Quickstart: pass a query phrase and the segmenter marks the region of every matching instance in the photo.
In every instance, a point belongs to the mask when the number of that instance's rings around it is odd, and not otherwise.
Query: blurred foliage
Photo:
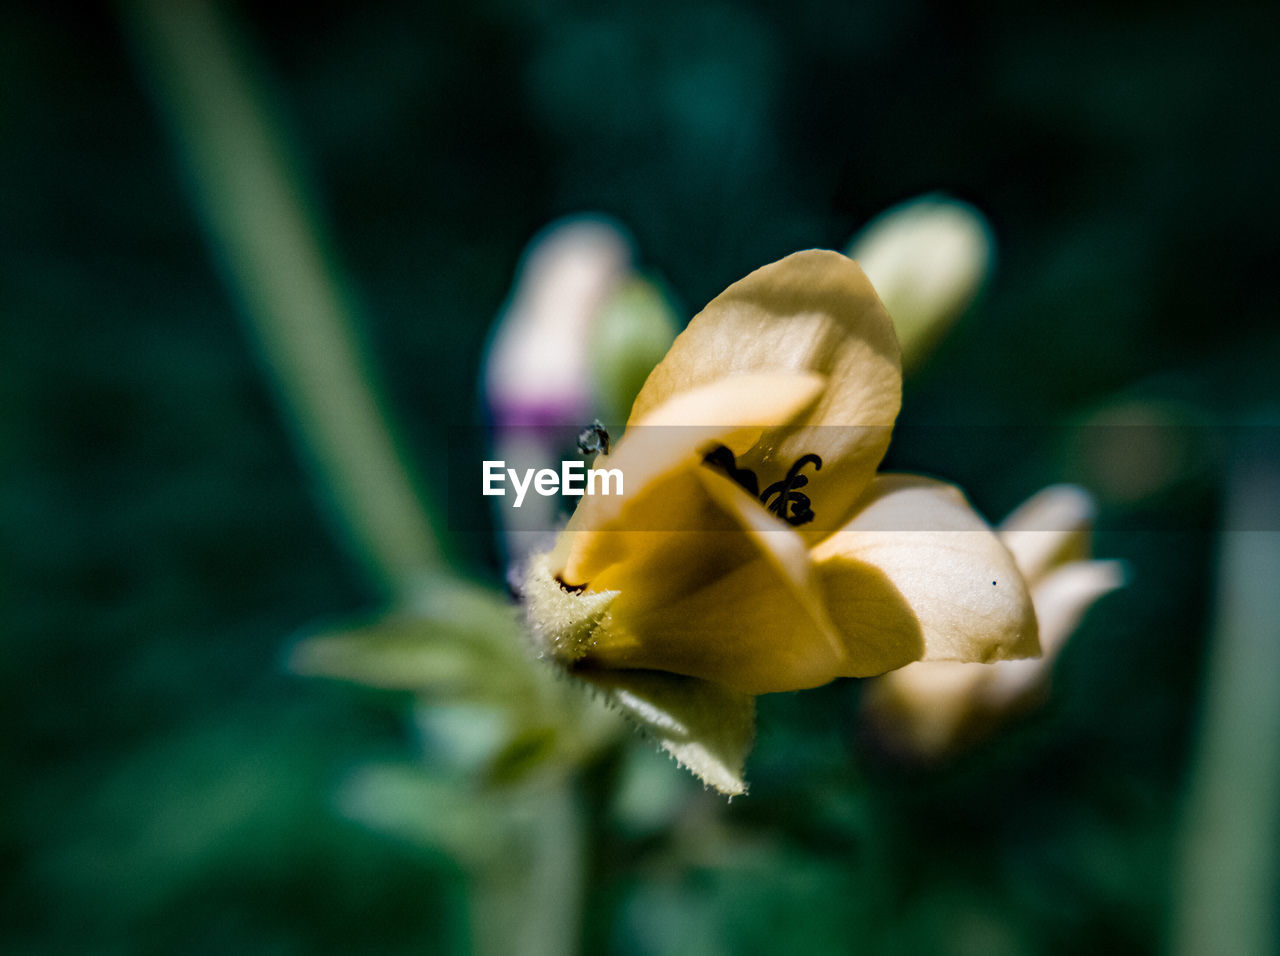
[[[997,516],[1072,465],[1065,426],[1125,401],[1180,403],[1200,422],[1233,423],[1274,404],[1280,294],[1270,276],[1280,203],[1273,170],[1276,149],[1275,8],[1253,3],[1085,4],[1050,12],[1010,4],[656,1],[641,5],[485,0],[475,3],[313,4],[305,14],[239,6],[370,320],[364,332],[406,428],[407,451],[441,489],[448,430],[477,422],[479,354],[525,241],[555,216],[592,208],[628,224],[644,262],[690,311],[748,270],[803,246],[841,247],[870,216],[907,197],[940,188],[984,210],[999,242],[999,267],[982,303],[908,383],[903,422],[1029,431],[1024,454],[993,459],[972,429],[904,429],[888,464],[948,475]],[[24,952],[383,952],[466,949],[465,891],[454,863],[437,853],[381,838],[334,813],[334,790],[353,767],[406,756],[401,697],[285,677],[280,664],[289,633],[375,605],[333,542],[197,232],[174,164],[114,19],[103,9],[17,0],[0,11],[0,588],[0,704],[8,719],[0,756],[0,925],[5,949]],[[878,757],[857,723],[857,683],[763,698],[751,796],[729,806],[683,782],[657,784],[666,816],[624,813],[603,798],[626,767],[596,767],[588,805],[595,830],[586,947],[629,954],[806,951],[997,953],[1159,950],[1169,914],[1169,870],[1200,678],[1221,470],[1196,470],[1136,502],[1106,500],[1095,552],[1129,562],[1132,585],[1101,603],[1061,658],[1053,702],[988,745],[938,771],[907,770]],[[492,534],[470,533],[454,542],[473,569],[499,581]]]

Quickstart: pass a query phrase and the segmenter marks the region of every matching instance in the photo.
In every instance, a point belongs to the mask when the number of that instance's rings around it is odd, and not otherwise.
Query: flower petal
[[[931,479],[906,475],[878,476],[859,505],[856,518],[813,550],[831,618],[845,637],[853,667],[849,676],[863,676],[883,670],[885,661],[900,658],[890,668],[914,659],[984,661],[1033,656],[1039,653],[1036,620],[1030,596],[1009,552],[955,487]],[[886,604],[888,594],[896,595],[898,601]]]
[[[644,520],[661,526],[664,518],[679,523],[671,530],[639,530],[613,529],[602,533],[578,532],[576,536],[589,538],[595,549],[590,557],[616,559],[601,563],[582,593],[631,589],[634,599],[657,603],[675,601],[757,556],[758,548],[743,531],[739,520],[710,497],[698,473],[707,469],[693,464],[657,481],[651,493],[652,501],[643,500],[636,505],[645,509]]]
[[[977,209],[962,202],[936,194],[917,198],[889,210],[868,224],[849,246],[848,255],[857,261],[871,280],[894,321],[907,367],[919,364],[954,321],[970,306],[990,270],[994,244],[991,227]]]
[[[1075,485],[1054,485],[1041,490],[1008,515],[999,527],[1000,540],[1011,551],[1020,570],[1031,587],[1056,568],[1068,562],[1085,558],[1090,549],[1089,536],[1096,512],[1094,501],[1087,491]]]
[[[992,712],[1011,709],[1030,701],[1048,684],[1054,661],[1087,612],[1098,599],[1123,585],[1125,576],[1124,565],[1118,561],[1072,561],[1049,574],[1033,588],[1032,593],[1039,623],[1043,654],[1041,658],[1000,662],[977,688],[976,704]]]
[[[764,429],[785,423],[803,411],[820,394],[825,380],[812,373],[776,373],[734,376],[680,394],[655,409],[625,435],[612,455],[598,457],[592,469],[616,469],[623,474],[623,495],[585,495],[562,537],[563,563],[559,564],[561,578],[569,584],[595,587],[595,580],[605,569],[641,549],[662,541],[654,535],[715,530],[706,520],[705,495],[686,486],[693,480],[679,474],[701,466],[701,458],[710,445],[725,444],[740,451],[754,443]]]
[[[603,575],[600,582],[618,594],[580,662],[585,667],[658,670],[699,677],[748,694],[800,689],[827,683],[847,670],[845,646],[826,614],[802,538],[729,480],[705,467],[692,472],[705,489],[708,508],[737,524],[718,533],[668,536],[668,545],[619,566],[625,573]]]
[[[855,263],[836,252],[808,249],[757,270],[729,287],[696,316],[646,382],[634,404],[630,421],[639,422],[673,397],[731,375],[777,371],[816,372],[828,379],[828,386],[810,411],[781,432],[767,434],[739,465],[757,472],[762,488],[782,478],[790,466],[805,454],[817,454],[824,461],[821,476],[815,476],[805,493],[813,499],[816,520],[802,532],[810,542],[839,526],[871,478],[886,449],[901,402],[901,359],[892,323],[867,279]]]
[[[1041,658],[999,661],[993,664],[936,661],[915,663],[888,673],[872,684],[862,702],[887,744],[905,753],[931,759],[939,757],[968,737],[978,737],[1008,714],[1034,703],[1049,681],[1054,659],[1089,607],[1101,596],[1123,585],[1124,565],[1117,561],[1072,561],[1049,574],[1033,590],[1044,654]]]
[[[948,661],[916,662],[885,674],[871,683],[862,699],[863,711],[874,725],[881,741],[903,756],[936,761],[963,737],[974,716],[984,687],[995,679],[998,670],[1019,665],[1038,665],[1038,660],[1020,660],[989,664]]]
[[[1041,641],[1045,657],[1049,659],[1056,655],[1079,625],[1086,612],[1104,595],[1123,586],[1125,579],[1125,566],[1122,561],[1073,561],[1051,572],[1033,587],[1032,594],[1039,622]]]
[[[760,555],[676,601],[652,601],[653,594],[638,587],[618,592],[608,614],[593,633],[593,641],[581,660],[582,666],[615,669],[652,669],[698,677],[749,694],[801,689],[825,684],[847,670],[844,652],[828,627],[809,616],[813,604],[788,586],[771,561]]]

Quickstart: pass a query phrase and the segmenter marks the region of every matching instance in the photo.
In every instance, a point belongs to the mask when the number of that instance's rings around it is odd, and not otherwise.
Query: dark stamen
[[[811,499],[797,490],[808,484],[808,477],[799,473],[806,464],[813,464],[816,472],[822,468],[822,460],[818,455],[809,453],[797,460],[788,471],[784,479],[769,486],[759,497],[768,510],[795,527],[813,521],[815,514],[811,507]],[[768,503],[773,495],[777,496],[773,503]]]
[[[818,455],[811,453],[804,455],[791,466],[784,479],[768,486],[763,493],[758,493],[758,478],[750,469],[738,468],[734,454],[726,446],[718,445],[704,455],[703,463],[720,469],[732,480],[754,496],[759,498],[769,511],[793,526],[798,526],[812,521],[815,517],[810,497],[798,491],[809,483],[809,477],[799,473],[806,464],[813,464],[816,472],[822,468],[822,460]]]
[[[703,463],[719,468],[732,480],[747,491],[754,497],[758,497],[758,478],[750,469],[742,469],[737,467],[735,457],[730,449],[723,445],[718,445],[704,456]]]

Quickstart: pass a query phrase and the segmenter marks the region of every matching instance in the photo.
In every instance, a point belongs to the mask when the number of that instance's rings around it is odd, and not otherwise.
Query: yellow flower
[[[531,563],[524,588],[528,618],[541,652],[575,672],[613,689],[654,672],[691,678],[734,696],[810,688],[840,677],[879,674],[917,660],[987,661],[1038,654],[1036,625],[1029,595],[1009,553],[956,488],[932,479],[876,473],[900,407],[901,361],[893,326],[871,285],[853,261],[835,252],[812,250],[785,257],[730,286],[695,317],[645,383],[632,408],[624,438],[592,468],[619,470],[625,494],[585,496],[554,549]]]
[[[1094,504],[1087,492],[1075,486],[1061,485],[1043,489],[1008,516],[1000,527],[1000,537],[1013,555],[1030,589],[1038,619],[1043,655],[1037,659],[1000,662],[993,666],[959,663],[916,663],[882,676],[868,692],[863,704],[888,744],[905,755],[934,759],[997,725],[1004,716],[1033,704],[1045,691],[1054,661],[1092,603],[1124,582],[1124,570],[1121,562],[1088,560]]]

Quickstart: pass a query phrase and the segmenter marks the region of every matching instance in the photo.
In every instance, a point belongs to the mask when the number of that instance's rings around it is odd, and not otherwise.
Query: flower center
[[[768,511],[778,516],[792,526],[798,526],[812,521],[815,517],[810,497],[798,490],[808,484],[809,478],[800,472],[807,464],[813,464],[816,473],[822,466],[822,459],[817,454],[809,453],[802,456],[792,465],[782,480],[773,483],[760,492],[758,477],[749,469],[739,468],[731,450],[723,445],[718,445],[704,455],[703,463],[716,468],[763,503]]]

